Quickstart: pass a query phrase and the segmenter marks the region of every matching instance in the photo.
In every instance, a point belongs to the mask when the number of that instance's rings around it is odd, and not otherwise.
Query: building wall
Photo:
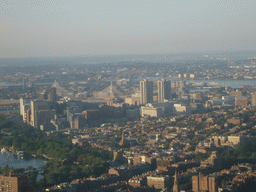
[[[170,185],[169,187],[170,180],[169,177],[148,176],[147,179],[147,185],[150,187],[154,187],[156,189],[164,189],[168,187],[169,189]]]
[[[133,159],[133,163],[134,165],[138,165],[143,163],[147,163],[150,164],[152,170],[154,170],[156,167],[156,159],[154,158],[149,158],[144,156],[140,156],[138,157],[134,157]]]
[[[10,177],[0,176],[0,185],[1,191],[9,191],[18,192],[18,178],[16,177]]]
[[[30,104],[27,104],[20,106],[20,110],[23,112],[21,114],[23,118],[23,122],[27,122],[27,110],[31,109],[30,108]]]
[[[28,124],[30,124],[31,120],[31,110],[30,109],[26,111],[26,119],[27,117],[26,122]]]
[[[21,114],[23,118],[23,122],[26,122],[27,120],[27,114],[26,112],[29,108],[30,110],[30,103],[31,99],[26,99],[20,98],[20,116]]]
[[[235,100],[235,106],[240,107],[244,107],[248,106],[248,98],[246,97],[236,97]]]
[[[101,116],[100,111],[100,110],[84,110],[86,111],[81,112],[85,114],[85,119],[88,120],[96,120],[100,119]]]
[[[228,118],[227,122],[233,124],[240,124],[241,122],[241,120],[237,118],[233,117],[229,119]]]
[[[251,104],[252,106],[256,106],[256,92],[252,92],[254,93],[251,93]]]
[[[56,88],[52,87],[48,89],[47,90],[47,100],[51,102],[56,102],[57,100]]]
[[[29,187],[28,181],[26,177],[20,177],[4,176],[0,175],[0,191],[13,192],[20,192],[21,190],[24,191],[29,191],[33,190]]]
[[[136,165],[141,164],[141,157],[134,157],[133,160],[133,164]]]
[[[209,182],[209,191],[213,192],[217,191],[218,188],[214,177],[210,177],[208,178]]]
[[[128,97],[126,98],[125,99],[125,103],[129,104],[130,105],[140,105],[140,97]]]
[[[230,94],[232,96],[242,96],[242,91],[235,90],[237,91],[231,91]]]
[[[200,191],[208,191],[209,187],[208,182],[208,177],[204,177],[201,173],[199,176],[199,185]]]
[[[147,80],[145,79],[144,81],[140,81],[140,104],[145,104],[154,102],[153,101],[153,83],[152,81],[147,79]]]
[[[138,178],[134,177],[136,178],[133,178],[129,179],[128,184],[129,185],[135,188],[142,187],[146,187],[147,185],[147,178],[146,177]]]
[[[174,104],[174,112],[178,113],[191,114],[191,107],[189,106],[187,106],[179,104]]]
[[[163,113],[162,115],[162,110],[159,108],[150,107],[146,107],[142,106],[141,109],[141,116],[143,117],[147,116],[154,117],[162,117]]]
[[[228,136],[228,142],[234,143],[232,144],[234,145],[242,145],[246,142],[246,138],[242,136],[238,136],[232,135],[230,136]]]
[[[202,175],[200,171],[199,174],[199,176],[192,176],[192,191],[195,192],[205,191],[212,192],[217,192],[218,190],[217,181],[215,177],[211,177],[205,176]]]
[[[77,129],[81,129],[85,127],[86,126],[86,122],[85,118],[81,117],[78,117],[74,119],[74,128]]]
[[[119,176],[119,173],[116,169],[112,168],[108,170],[108,174],[111,175],[115,175]]]
[[[130,104],[128,105],[133,105],[132,101],[132,97],[126,97],[125,99],[125,103]]]
[[[192,176],[192,191],[194,192],[198,192],[199,190],[199,177],[197,176]]]
[[[170,81],[165,80],[163,79],[164,80],[159,80],[157,81],[158,93],[158,102],[161,103],[165,101],[163,100],[170,100],[171,89],[169,88],[171,88]]]
[[[35,115],[36,111],[43,110],[49,110],[50,108],[50,103],[47,101],[41,101],[37,100],[33,101],[32,99],[31,104],[31,116],[30,121],[31,119],[30,123],[33,127],[38,126],[35,123]]]
[[[40,125],[42,125],[46,123],[48,123],[52,120],[50,119],[54,119],[56,114],[56,111],[54,110],[40,110],[35,112],[34,125],[35,128],[40,128]]]

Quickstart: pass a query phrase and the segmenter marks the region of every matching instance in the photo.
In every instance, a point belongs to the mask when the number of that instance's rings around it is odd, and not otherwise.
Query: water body
[[[39,168],[41,166],[45,165],[45,161],[33,157],[29,157],[25,156],[23,159],[15,155],[11,152],[9,153],[0,153],[0,166],[3,167],[6,165],[8,165],[10,167],[18,168],[22,168],[26,169],[28,166],[32,166],[34,168]],[[39,174],[37,178],[39,180],[43,178],[43,176]]]
[[[2,82],[1,84],[0,82],[0,87],[10,87],[19,86],[23,86],[23,84],[7,84],[9,83]],[[54,82],[52,83],[34,83],[35,86],[50,86],[54,84]]]
[[[199,83],[201,82],[206,83],[210,83],[215,82],[213,83],[218,83],[218,86],[230,87],[235,88],[239,88],[239,86],[243,86],[248,85],[254,87],[256,86],[256,80],[186,80],[186,82],[193,83]]]
[[[243,86],[248,85],[254,87],[256,86],[256,80],[193,80],[187,79],[189,80],[184,80],[188,83],[200,83],[202,82],[207,84],[210,83],[217,83],[217,86],[222,86],[226,87],[239,88],[239,86]],[[182,80],[174,77],[163,77],[165,78],[159,77],[150,77],[148,78],[154,81],[155,81],[159,79],[165,79],[171,81],[173,81]],[[139,78],[132,81],[137,82],[138,82],[147,78]]]
[[[256,85],[256,80],[193,80],[187,79],[189,80],[185,80],[186,82],[191,83],[198,83],[202,82],[206,83],[210,83],[215,82],[213,83],[218,83],[219,86],[225,86],[234,88],[238,88],[240,86],[249,85],[253,87],[255,87]],[[181,79],[173,77],[147,77],[150,79],[154,81],[161,80],[161,79],[165,79],[170,81],[174,81],[181,80]],[[24,86],[21,84],[14,84],[0,83],[0,87],[17,86]],[[37,86],[44,85],[50,85],[48,86],[55,84],[53,83],[35,83],[33,84]],[[143,80],[148,78],[139,78],[137,79],[131,79],[131,81],[136,82],[142,81]]]

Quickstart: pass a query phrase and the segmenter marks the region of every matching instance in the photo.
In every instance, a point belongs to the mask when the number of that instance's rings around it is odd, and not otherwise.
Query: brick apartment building
[[[170,177],[168,176],[148,176],[147,179],[147,185],[150,187],[154,187],[156,189],[161,189],[170,188]]]
[[[26,177],[24,177],[18,176],[20,177],[7,176],[0,175],[0,191],[17,192],[23,192],[31,190],[29,186],[28,181]]]
[[[216,192],[218,191],[217,178],[212,176],[203,176],[201,172],[199,172],[199,176],[192,176],[192,191],[195,192],[205,191],[212,192]]]
[[[238,107],[244,107],[248,106],[248,98],[243,96],[237,96],[235,99],[235,106]]]

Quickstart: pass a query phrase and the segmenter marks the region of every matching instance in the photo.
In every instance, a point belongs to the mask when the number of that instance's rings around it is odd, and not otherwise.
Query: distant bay
[[[10,84],[3,82],[1,84],[0,82],[0,87],[8,87],[19,86],[23,86],[23,84]],[[45,86],[49,85],[50,86],[54,84],[54,82],[52,83],[34,83],[35,86]]]
[[[243,86],[248,85],[254,87],[256,86],[256,80],[247,80],[243,79],[243,80],[230,79],[216,80],[218,79],[206,80],[198,80],[186,79],[188,80],[184,80],[188,83],[200,83],[202,82],[207,84],[210,83],[216,83],[216,85],[220,86],[236,88],[239,88],[239,86]],[[178,78],[172,77],[147,77],[150,79],[154,81],[158,80],[159,79],[165,79],[171,81],[176,81],[183,80]],[[146,76],[145,78],[140,78],[132,80],[136,82],[138,82],[142,80],[147,79]]]
[[[198,83],[202,82],[207,84],[210,83],[217,83],[219,87],[220,86],[236,88],[239,88],[239,86],[243,86],[248,85],[254,87],[256,86],[256,80],[230,80],[226,79],[228,80],[186,80],[186,82],[193,83]]]

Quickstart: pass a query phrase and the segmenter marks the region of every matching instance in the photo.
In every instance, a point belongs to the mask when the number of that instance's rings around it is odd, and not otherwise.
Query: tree
[[[188,151],[195,151],[196,147],[196,145],[190,145],[188,149]]]

